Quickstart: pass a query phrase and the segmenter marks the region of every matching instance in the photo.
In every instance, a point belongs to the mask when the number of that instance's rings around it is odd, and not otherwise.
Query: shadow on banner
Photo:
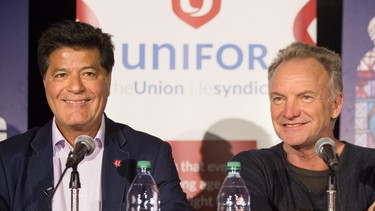
[[[169,141],[173,150],[173,155],[181,180],[181,186],[187,195],[190,204],[194,211],[216,211],[216,197],[223,181],[226,175],[226,164],[236,154],[242,151],[257,148],[257,140],[267,140],[268,136],[266,132],[258,127],[254,124],[243,120],[231,120],[225,120],[217,124],[230,123],[229,127],[222,127],[220,132],[213,132],[211,127],[205,134],[202,140],[185,140]],[[255,133],[252,137],[256,137],[252,140],[239,139],[233,140],[226,140],[216,133],[226,133],[222,130],[231,130],[231,133]],[[247,134],[248,138],[251,135]]]

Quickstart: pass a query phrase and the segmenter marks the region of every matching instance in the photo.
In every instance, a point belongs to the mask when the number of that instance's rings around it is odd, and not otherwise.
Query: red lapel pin
[[[113,163],[113,165],[117,168],[121,166],[121,160],[115,160]]]

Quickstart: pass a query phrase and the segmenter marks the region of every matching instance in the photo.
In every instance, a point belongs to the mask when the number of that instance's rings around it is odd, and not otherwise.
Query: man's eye
[[[93,72],[86,72],[85,71],[84,76],[92,77],[95,77],[97,75]]]
[[[53,76],[56,78],[62,78],[66,76],[66,74],[64,73],[58,73]]]
[[[313,101],[314,98],[312,96],[308,95],[304,95],[300,97],[302,98],[301,99],[305,102],[309,102]]]
[[[283,98],[281,97],[274,97],[272,100],[273,103],[277,104],[281,104],[283,100]]]

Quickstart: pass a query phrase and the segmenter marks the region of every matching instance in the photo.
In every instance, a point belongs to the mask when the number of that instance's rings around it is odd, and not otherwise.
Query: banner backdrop
[[[107,115],[115,120],[160,137],[171,144],[176,165],[182,180],[181,184],[189,199],[194,210],[215,210],[217,193],[226,174],[226,163],[235,154],[246,149],[269,147],[279,142],[272,128],[269,109],[267,83],[267,68],[278,50],[296,39],[313,44],[316,39],[316,1],[289,1],[271,0],[267,1],[249,0],[168,0],[153,1],[139,0],[108,1],[94,0],[87,1],[77,0],[77,19],[93,24],[112,34],[116,49],[115,54],[116,63],[112,75],[111,94],[106,110]]]
[[[0,103],[0,141],[17,134],[26,131],[28,119],[27,120],[28,98],[27,89],[28,85],[27,78],[28,66],[28,9],[28,0],[16,0],[14,1],[2,1],[0,8],[0,26],[1,30],[0,37],[0,94],[1,98]]]
[[[359,3],[355,0],[344,0],[343,5],[343,44],[342,48],[343,70],[344,89],[345,97],[344,105],[340,123],[340,138],[358,145],[375,148],[375,144],[375,53],[375,1],[371,0],[364,0]]]

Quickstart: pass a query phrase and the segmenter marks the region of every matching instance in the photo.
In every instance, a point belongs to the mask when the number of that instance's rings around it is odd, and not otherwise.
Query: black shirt
[[[251,207],[252,211],[257,211],[278,210],[282,211],[303,210],[327,210],[327,194],[325,189],[315,192],[305,186],[295,174],[288,167],[288,163],[282,147],[282,143],[267,149],[253,150],[242,152],[235,156],[233,160],[241,162],[241,174],[249,190],[251,201]],[[345,146],[340,158],[340,169],[336,175],[337,195],[337,211],[354,211],[366,210],[375,201],[375,149],[361,147],[348,143],[344,142]],[[327,185],[329,180],[326,180]]]

